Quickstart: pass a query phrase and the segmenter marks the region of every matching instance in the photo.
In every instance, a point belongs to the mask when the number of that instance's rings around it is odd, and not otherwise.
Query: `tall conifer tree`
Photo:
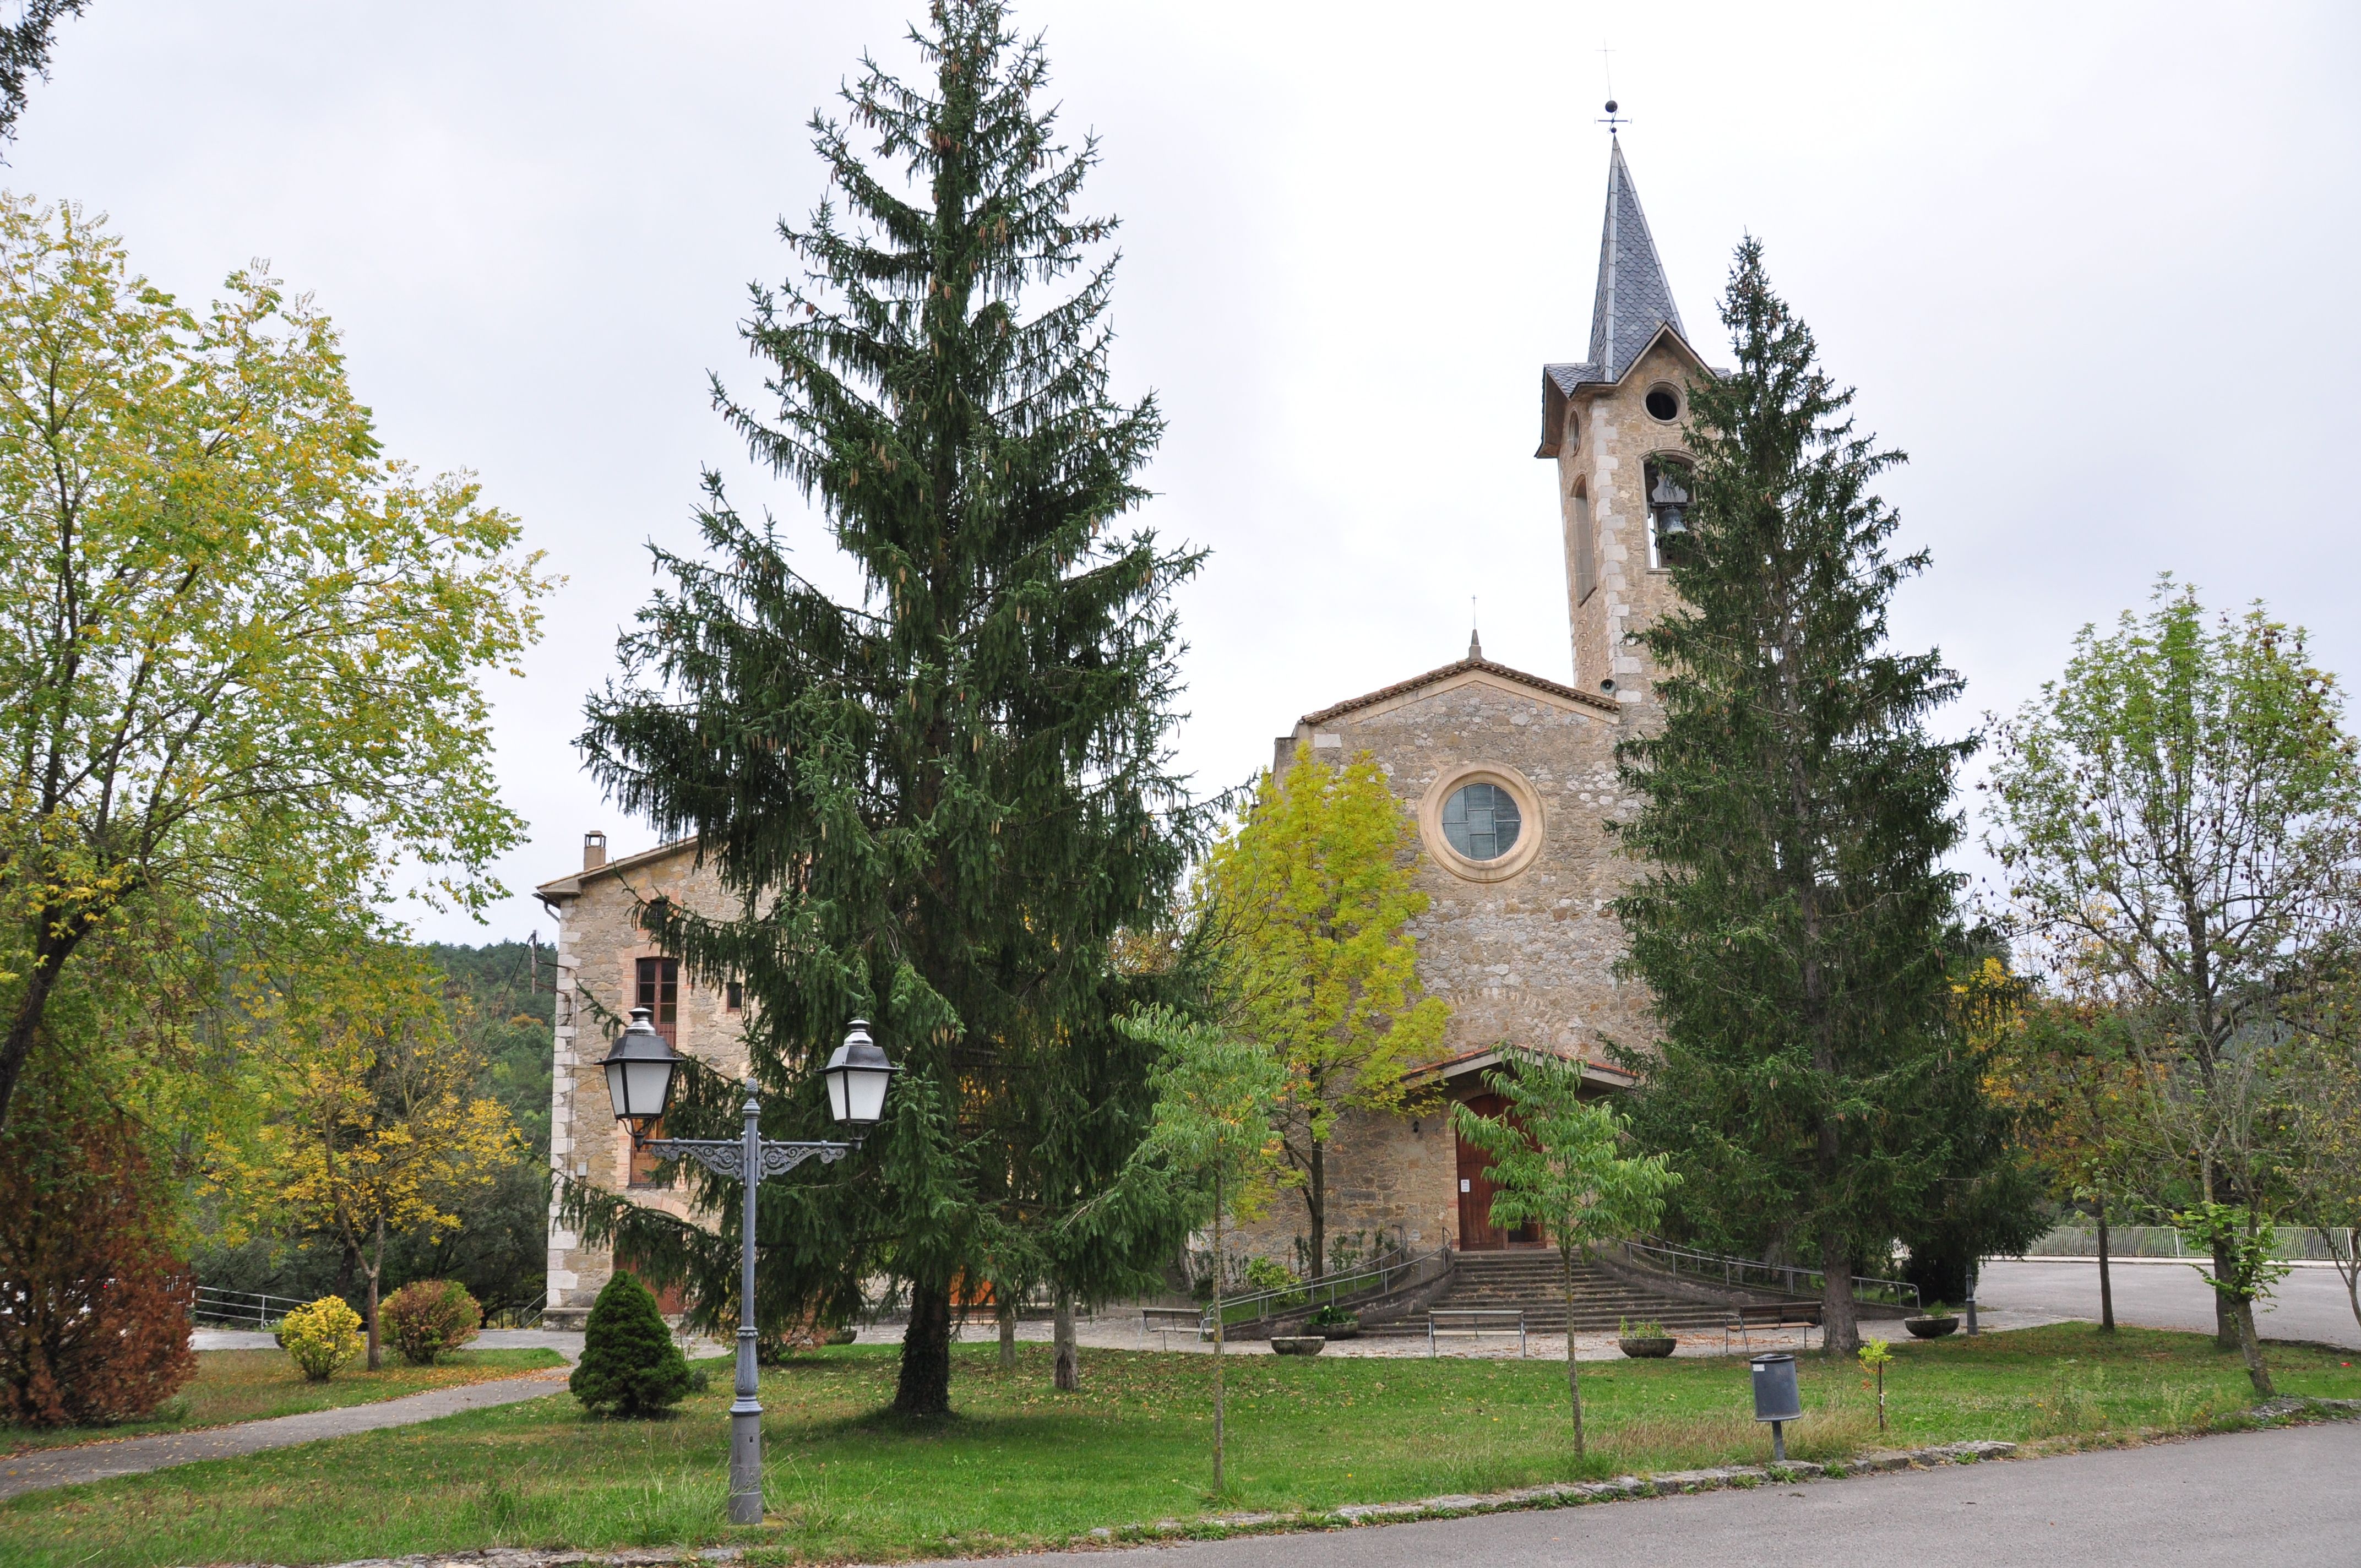
[[[628,675],[591,703],[584,743],[615,799],[668,833],[692,834],[741,907],[724,921],[653,903],[644,925],[698,974],[743,980],[769,1136],[831,1135],[815,1072],[855,1013],[868,1015],[904,1069],[864,1156],[764,1187],[761,1317],[847,1310],[875,1270],[906,1282],[911,1310],[895,1409],[917,1415],[946,1410],[954,1286],[987,1277],[993,1257],[1040,1252],[1017,1235],[1011,1101],[1055,1084],[1104,1093],[1104,1061],[1071,1061],[1078,1035],[1104,1039],[1111,937],[1168,910],[1195,821],[1168,762],[1178,647],[1169,593],[1201,560],[1117,525],[1147,495],[1136,480],[1162,431],[1153,397],[1125,405],[1108,387],[1110,254],[1091,258],[1116,225],[1072,212],[1097,146],[1060,144],[1039,40],[1020,41],[994,0],[941,0],[911,36],[934,81],[910,87],[869,60],[844,93],[849,122],[812,121],[834,193],[802,228],[780,225],[798,274],[755,294],[744,337],[765,367],[766,409],[715,387],[716,404],[758,460],[815,499],[863,581],[861,603],[841,604],[794,568],[773,524],[744,520],[707,476],[701,559],[656,553],[668,580],[622,645]],[[734,1312],[735,1186],[694,1177],[725,1223],[712,1238],[577,1193],[577,1210],[645,1270],[693,1281],[708,1313]],[[732,1091],[701,1074],[672,1121],[675,1133],[727,1134]],[[1082,1122],[1097,1135],[1137,1138],[1144,1109]],[[1119,1168],[1119,1157],[1064,1160],[1079,1169]]]
[[[1693,388],[1694,532],[1672,553],[1673,581],[1683,605],[1639,635],[1661,671],[1662,729],[1622,744],[1623,780],[1642,804],[1620,833],[1625,850],[1647,868],[1617,905],[1632,944],[1627,966],[1655,992],[1661,1054],[1631,1053],[1646,1081],[1634,1108],[1638,1129],[1687,1176],[1675,1203],[1701,1228],[1791,1247],[1826,1269],[1826,1343],[1832,1354],[1857,1347],[1850,1275],[1926,1217],[1988,1155],[1953,1145],[1960,1093],[1977,1098],[1949,983],[1961,947],[1955,904],[1959,878],[1939,866],[1962,830],[1952,806],[1953,774],[1974,743],[1929,739],[1923,723],[1961,686],[1936,654],[1888,651],[1886,609],[1896,586],[1926,566],[1926,555],[1889,556],[1896,518],[1869,486],[1900,456],[1853,433],[1850,400],[1816,366],[1813,335],[1770,289],[1757,240],[1741,245],[1721,313],[1736,342],[1737,369]]]

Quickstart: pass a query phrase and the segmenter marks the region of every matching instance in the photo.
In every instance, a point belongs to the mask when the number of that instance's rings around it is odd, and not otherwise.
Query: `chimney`
[[[603,831],[593,830],[585,833],[583,850],[583,871],[588,872],[602,868],[607,862],[607,838]]]

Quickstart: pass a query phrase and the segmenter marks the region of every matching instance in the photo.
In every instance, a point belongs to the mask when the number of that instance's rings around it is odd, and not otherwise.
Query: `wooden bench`
[[[1773,1329],[1791,1327],[1823,1328],[1821,1304],[1815,1302],[1782,1302],[1763,1305],[1740,1307],[1733,1310],[1725,1326],[1725,1353],[1729,1351],[1731,1333],[1737,1334],[1741,1343],[1752,1349],[1748,1331],[1754,1327]]]
[[[1202,1337],[1208,1314],[1204,1309],[1194,1307],[1142,1307],[1141,1311],[1141,1335],[1143,1342],[1148,1332],[1154,1332],[1168,1335],[1171,1332],[1184,1331]]]
[[[1431,1359],[1439,1354],[1436,1342],[1439,1335],[1453,1334],[1479,1338],[1486,1333],[1515,1332],[1520,1340],[1520,1358],[1527,1354],[1525,1317],[1521,1309],[1448,1309],[1429,1310],[1428,1321]]]

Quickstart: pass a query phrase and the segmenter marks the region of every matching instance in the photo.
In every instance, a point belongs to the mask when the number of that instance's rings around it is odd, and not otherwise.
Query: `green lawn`
[[[597,1547],[741,1541],[769,1560],[888,1559],[1059,1543],[1096,1527],[1194,1519],[1207,1511],[1210,1357],[1177,1353],[1086,1352],[1084,1390],[1062,1396],[1050,1386],[1045,1347],[1030,1346],[1014,1376],[996,1373],[994,1346],[961,1347],[951,1421],[909,1428],[875,1414],[892,1393],[894,1350],[857,1345],[817,1354],[764,1376],[770,1523],[741,1533],[723,1526],[727,1372],[669,1422],[586,1420],[564,1396],[407,1428],[25,1497],[0,1508],[0,1561],[30,1565],[323,1562],[506,1544]],[[1568,1453],[1563,1362],[1231,1358],[1232,1494],[1219,1508],[1312,1508],[1768,1458],[1768,1434],[1749,1418],[1749,1379],[1742,1359],[1585,1365],[1593,1453],[1581,1466]],[[1977,1438],[2082,1441],[2234,1422],[2250,1401],[2241,1364],[2201,1337],[2126,1330],[2111,1343],[2083,1325],[1897,1346],[1887,1381],[1894,1430],[1883,1441],[1858,1369],[1802,1360],[1806,1419],[1790,1429],[1791,1455],[1828,1460],[1867,1448]],[[2361,1356],[2278,1347],[2271,1357],[2287,1393],[2361,1397]]]
[[[263,1419],[365,1403],[564,1365],[561,1356],[545,1348],[457,1351],[429,1368],[410,1366],[390,1353],[380,1371],[350,1366],[324,1383],[308,1381],[283,1351],[273,1349],[199,1352],[197,1376],[155,1418],[109,1426],[53,1429],[0,1427],[0,1453]]]

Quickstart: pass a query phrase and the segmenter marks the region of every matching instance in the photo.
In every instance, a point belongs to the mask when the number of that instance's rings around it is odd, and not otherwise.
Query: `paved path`
[[[578,1360],[584,1338],[581,1331],[528,1330],[482,1330],[467,1346],[471,1349],[545,1348],[554,1350],[569,1365]],[[275,1336],[269,1331],[196,1329],[191,1332],[191,1347],[199,1352],[236,1349],[277,1349]],[[711,1354],[715,1347],[705,1342],[683,1339],[679,1342],[686,1354]],[[389,1345],[384,1352],[390,1359],[394,1354]]]
[[[2340,1423],[2028,1461],[2012,1461],[1818,1483],[1319,1533],[1297,1533],[1091,1553],[1095,1568],[1137,1560],[1162,1568],[1430,1568],[1436,1563],[1480,1563],[1486,1568],[1653,1568],[1693,1564],[1705,1568],[2031,1568],[2070,1562],[2077,1568],[2254,1568],[2257,1565],[2361,1562],[2361,1490],[2350,1483],[2361,1464],[2361,1423]],[[972,1568],[1005,1568],[1005,1560],[989,1560]]]
[[[169,1433],[27,1453],[0,1459],[0,1501],[37,1489],[90,1482],[204,1460],[225,1458],[379,1429],[416,1423],[468,1410],[515,1403],[564,1391],[569,1373],[559,1368],[370,1403],[180,1433]]]
[[[2100,1311],[2098,1277],[2095,1259],[1992,1260],[1983,1266],[1978,1287],[1979,1305],[2017,1313],[2097,1320]],[[2212,1333],[2215,1325],[2212,1289],[2189,1265],[2160,1261],[2131,1264],[2117,1259],[2110,1271],[2118,1322],[2138,1326]],[[2298,1267],[2275,1285],[2273,1296],[2257,1317],[2263,1336],[2324,1343],[2361,1350],[2361,1333],[2337,1272],[2329,1267]],[[2355,1543],[2354,1559],[2361,1562],[2361,1542]]]

